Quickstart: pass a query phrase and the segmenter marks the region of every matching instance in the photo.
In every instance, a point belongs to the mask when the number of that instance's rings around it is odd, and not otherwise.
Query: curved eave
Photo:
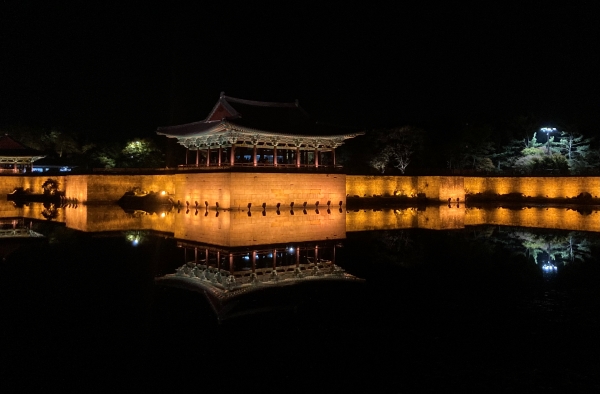
[[[159,127],[156,132],[159,135],[163,135],[169,138],[192,138],[208,134],[225,130],[222,121],[209,122],[201,121],[202,122],[197,122],[174,126],[163,127]],[[193,129],[190,131],[184,131],[187,129]]]
[[[231,122],[227,122],[227,129],[238,132],[243,134],[252,135],[263,135],[267,136],[274,137],[278,136],[288,138],[318,139],[340,139],[338,138],[349,139],[364,134],[364,132],[361,132],[346,134],[318,135],[314,134],[296,134],[277,132],[272,132],[256,129],[240,126]]]

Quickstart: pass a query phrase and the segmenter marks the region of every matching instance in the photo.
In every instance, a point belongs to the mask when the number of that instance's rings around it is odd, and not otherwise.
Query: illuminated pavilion
[[[33,162],[37,160],[46,157],[41,152],[28,147],[17,141],[8,135],[4,135],[0,137],[0,172],[31,172],[33,167]]]
[[[335,151],[345,140],[363,134],[359,132],[341,132],[340,129],[318,123],[312,120],[296,101],[292,103],[260,102],[229,97],[221,93],[218,101],[205,120],[187,124],[158,128],[157,134],[176,139],[178,143],[186,147],[185,165],[179,167],[224,167],[245,166],[249,167],[314,168],[336,168]],[[192,151],[192,156],[190,160],[188,151]]]

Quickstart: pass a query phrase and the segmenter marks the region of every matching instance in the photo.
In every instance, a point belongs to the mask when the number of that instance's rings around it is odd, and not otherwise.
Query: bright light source
[[[294,248],[292,247],[290,247],[289,250],[290,253],[293,253],[294,252]]]
[[[165,191],[161,191],[161,195],[165,195],[167,193]]]
[[[163,217],[167,216],[166,215],[165,211],[164,213],[163,211],[160,216]]]

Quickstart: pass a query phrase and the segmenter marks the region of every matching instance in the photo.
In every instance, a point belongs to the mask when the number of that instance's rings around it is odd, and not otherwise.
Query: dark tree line
[[[429,130],[425,128],[410,126],[371,130],[366,131],[365,135],[348,141],[340,149],[340,161],[350,173],[395,174],[416,174],[425,172],[436,173],[469,173],[520,175],[543,174],[594,174],[600,172],[600,142],[581,133],[575,125],[544,129],[543,124],[531,116],[522,116],[505,125],[495,126],[487,124],[466,124],[447,130]]]
[[[153,168],[165,166],[163,142],[157,140],[161,137],[143,138],[138,138],[131,140],[112,140],[108,141],[91,137],[86,133],[82,133],[56,128],[46,129],[21,126],[4,127],[1,131],[28,147],[38,150],[50,160],[66,165],[71,165],[83,170],[89,170],[95,168]]]

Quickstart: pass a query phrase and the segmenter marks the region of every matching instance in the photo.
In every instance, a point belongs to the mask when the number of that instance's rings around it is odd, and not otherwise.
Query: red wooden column
[[[190,148],[186,147],[185,158],[185,164],[188,165],[188,155],[189,149]]]
[[[194,249],[194,261],[196,265],[198,262],[198,249],[196,246]]]
[[[235,161],[235,144],[232,144],[230,150],[230,156],[229,163],[230,161],[230,166],[233,166]]]
[[[319,154],[318,147],[315,147],[314,156],[315,169],[316,168],[318,168],[319,164]]]
[[[275,249],[273,249],[273,270],[276,270],[276,256],[277,250]]]
[[[336,163],[335,148],[336,147],[333,147],[331,153],[332,151],[332,159],[333,167],[335,167]]]
[[[197,149],[196,152],[196,167],[200,166],[199,165],[199,149]]]
[[[210,144],[209,146],[208,144],[207,149],[206,166],[209,167],[210,165]]]
[[[253,166],[257,167],[257,145],[254,145],[253,148]]]
[[[298,145],[296,148],[296,167],[300,168],[300,148]]]
[[[276,168],[277,166],[277,145],[274,145],[273,158],[273,164]]]
[[[205,262],[207,269],[209,265],[209,252],[208,247],[205,251]]]
[[[230,274],[233,275],[234,271],[234,264],[233,255],[231,252],[229,255],[229,266]]]
[[[257,255],[256,251],[253,251],[252,256],[252,271],[254,274],[256,267],[256,259]]]
[[[218,153],[218,165],[220,168],[221,164],[222,150],[222,146],[220,145],[219,144]]]

